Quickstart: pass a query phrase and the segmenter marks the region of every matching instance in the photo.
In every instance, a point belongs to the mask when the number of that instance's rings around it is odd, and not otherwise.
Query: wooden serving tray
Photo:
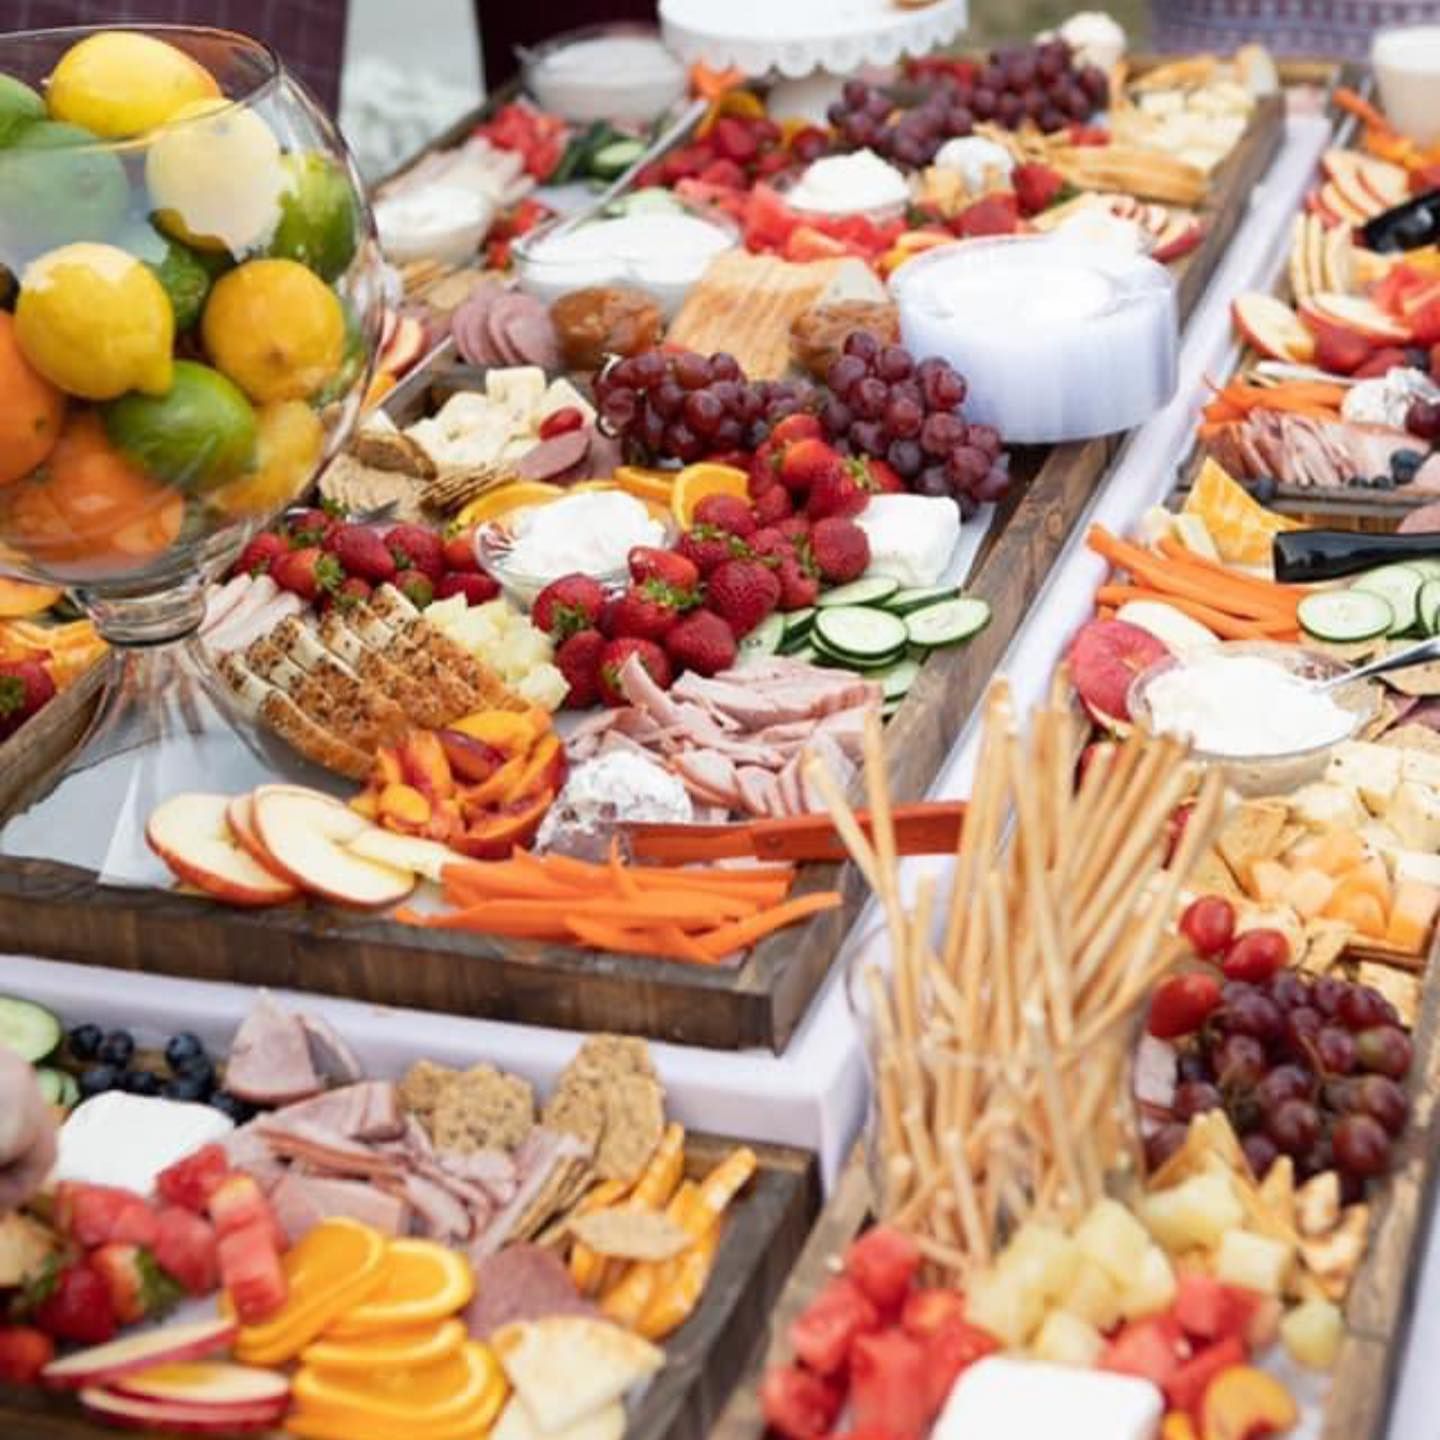
[[[818,1211],[819,1189],[815,1157],[808,1151],[755,1145],[760,1167],[745,1193],[732,1207],[710,1280],[696,1311],[665,1345],[666,1363],[632,1412],[626,1440],[703,1440],[752,1360],[752,1352]],[[19,1390],[0,1386],[0,1434],[7,1440],[113,1440],[116,1430],[92,1422],[74,1401],[37,1390]],[[734,1141],[691,1135],[686,1144],[688,1166],[694,1174],[705,1174],[733,1148]],[[269,1440],[286,1440],[277,1430]]]

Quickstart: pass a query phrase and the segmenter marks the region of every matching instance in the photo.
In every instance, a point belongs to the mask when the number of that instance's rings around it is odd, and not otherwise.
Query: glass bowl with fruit
[[[267,46],[227,31],[183,27],[41,30],[0,36],[0,573],[70,588],[116,653],[113,679],[80,767],[139,750],[152,800],[183,778],[179,754],[207,730],[227,731],[194,637],[203,620],[207,586],[255,532],[301,493],[350,432],[367,383],[380,323],[380,261],[361,187],[343,143],[319,108]]]

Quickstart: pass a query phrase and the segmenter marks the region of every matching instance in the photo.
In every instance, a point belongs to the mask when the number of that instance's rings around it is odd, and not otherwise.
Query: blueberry
[[[182,1074],[166,1083],[160,1092],[165,1099],[196,1103],[202,1103],[208,1098],[210,1087],[208,1081],[202,1077]]]
[[[118,1030],[107,1034],[97,1050],[97,1058],[103,1063],[123,1069],[128,1065],[135,1052],[135,1041],[128,1031]]]
[[[1412,483],[1424,462],[1425,457],[1418,451],[1413,449],[1399,449],[1392,453],[1390,461],[1390,471],[1396,484],[1402,486]]]
[[[195,1082],[201,1089],[202,1093],[206,1096],[214,1089],[216,1078],[213,1063],[208,1056],[198,1055],[182,1062],[177,1066],[172,1066],[176,1078]]]
[[[1279,487],[1277,481],[1274,477],[1266,475],[1255,478],[1250,487],[1255,499],[1263,504],[1271,504],[1277,496]]]
[[[83,1024],[75,1027],[69,1032],[68,1042],[71,1053],[76,1059],[87,1061],[95,1058],[103,1040],[103,1031],[95,1024]]]
[[[1396,485],[1396,481],[1389,472],[1385,472],[1374,475],[1371,480],[1371,488],[1383,491],[1393,490]]]
[[[162,1078],[154,1072],[145,1070],[132,1070],[124,1073],[121,1078],[121,1086],[128,1093],[141,1096],[158,1096],[162,1088]]]
[[[79,1077],[78,1086],[81,1097],[87,1099],[114,1090],[120,1082],[120,1072],[116,1067],[106,1064],[98,1064],[86,1068]]]
[[[246,1123],[252,1118],[254,1111],[252,1107],[229,1092],[219,1091],[210,1096],[210,1105],[231,1118],[237,1125]]]
[[[186,1062],[205,1055],[203,1044],[193,1033],[183,1032],[172,1036],[165,1048],[165,1059],[171,1069],[177,1071]]]

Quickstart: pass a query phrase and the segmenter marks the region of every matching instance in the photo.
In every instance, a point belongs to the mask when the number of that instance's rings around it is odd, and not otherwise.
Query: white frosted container
[[[904,344],[917,356],[939,355],[952,363],[967,380],[966,418],[996,427],[1008,443],[1047,444],[1117,433],[1142,424],[1173,396],[1177,382],[1178,314],[1175,287],[1166,269],[1151,260],[1074,238],[1047,235],[998,237],[957,242],[923,254],[902,267],[889,282],[898,305]]]

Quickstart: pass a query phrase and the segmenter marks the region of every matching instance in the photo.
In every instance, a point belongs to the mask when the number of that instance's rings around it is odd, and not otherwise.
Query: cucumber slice
[[[631,139],[621,139],[605,145],[589,157],[588,166],[590,174],[599,179],[610,180],[618,178],[643,156],[646,148],[642,141]]]
[[[77,1082],[69,1072],[41,1066],[34,1073],[39,1088],[47,1103],[53,1106],[70,1109],[79,1103],[80,1094]]]
[[[1334,643],[1352,643],[1377,638],[1391,632],[1395,617],[1390,602],[1379,595],[1359,590],[1341,590],[1307,595],[1298,603],[1297,616],[1301,628],[1316,639]]]
[[[901,589],[884,601],[881,607],[892,613],[903,616],[937,603],[956,598],[958,593],[954,586],[933,586]]]
[[[1424,582],[1417,598],[1417,606],[1421,628],[1429,635],[1440,633],[1440,578],[1432,578]]]
[[[742,660],[748,657],[760,657],[772,655],[778,650],[786,632],[785,620],[782,615],[772,613],[743,638],[738,647],[739,656]]]
[[[871,672],[870,678],[881,683],[885,702],[898,701],[905,696],[920,673],[922,667],[919,661],[909,658],[903,658],[882,671]]]
[[[991,612],[989,604],[983,600],[962,597],[927,606],[907,616],[904,622],[911,643],[927,648],[947,646],[965,641],[977,634],[989,623]]]
[[[898,712],[902,705],[902,701],[897,699],[883,702],[880,711],[880,716],[882,720],[888,721]]]
[[[785,635],[787,642],[792,636],[807,634],[810,630],[817,612],[817,607],[811,606],[788,613],[783,617],[785,625]]]
[[[794,650],[785,652],[793,659],[810,664],[819,664],[822,659],[821,653],[816,646],[807,643]]]
[[[63,1033],[60,1021],[49,1011],[29,1001],[12,997],[0,997],[0,1044],[13,1050],[29,1063],[35,1064],[45,1059],[59,1046]]]
[[[821,609],[856,606],[879,605],[894,595],[901,588],[899,582],[892,577],[875,576],[860,579],[833,589],[821,595],[817,603]]]
[[[1416,569],[1408,565],[1396,564],[1381,567],[1360,577],[1352,583],[1351,589],[1376,596],[1388,602],[1393,613],[1389,634],[1401,634],[1414,627],[1418,620],[1417,596],[1426,578]]]
[[[866,667],[889,663],[907,644],[906,623],[882,611],[852,605],[835,608],[822,608],[815,621],[812,634],[815,642],[840,659]]]
[[[1440,579],[1440,558],[1430,557],[1420,557],[1418,558],[1407,558],[1403,563],[1409,568],[1416,570],[1427,579]]]

